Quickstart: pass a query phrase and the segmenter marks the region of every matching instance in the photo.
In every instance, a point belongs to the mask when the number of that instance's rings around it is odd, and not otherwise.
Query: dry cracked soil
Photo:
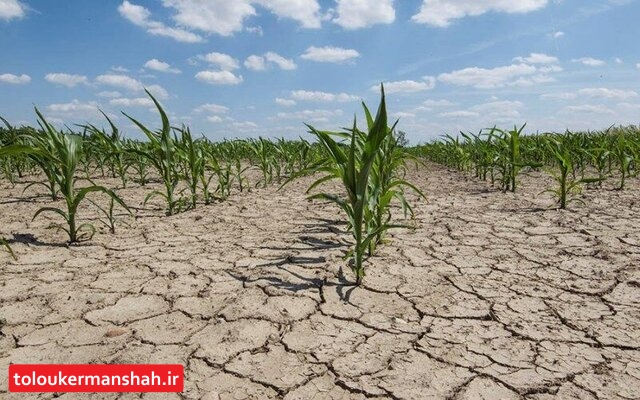
[[[553,198],[540,192],[552,183],[542,175],[523,176],[519,193],[505,193],[441,167],[432,165],[410,172],[410,178],[428,195],[428,202],[416,201],[415,230],[395,229],[377,255],[366,262],[367,274],[362,287],[351,287],[352,275],[343,258],[351,240],[334,204],[306,201],[305,189],[313,180],[305,177],[278,191],[276,186],[235,194],[226,201],[165,218],[159,205],[141,206],[148,189],[133,185],[118,192],[136,209],[137,219],[125,217],[113,236],[102,229],[91,241],[66,247],[64,233],[47,228],[55,217],[30,220],[37,208],[52,203],[36,190],[0,181],[0,231],[12,244],[18,261],[0,250],[0,398],[191,399],[528,399],[639,399],[640,393],[640,186],[636,178],[624,191],[586,189],[570,211],[553,210]],[[185,366],[185,389],[181,394],[8,394],[7,369],[10,363],[177,363]],[[80,217],[98,224],[96,211],[85,206]],[[117,180],[102,180],[115,187]]]

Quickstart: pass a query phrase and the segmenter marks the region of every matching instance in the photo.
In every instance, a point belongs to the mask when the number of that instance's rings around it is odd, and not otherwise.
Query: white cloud
[[[446,27],[451,24],[452,20],[459,19],[468,16],[478,16],[490,12],[521,13],[526,13],[544,8],[548,4],[548,0],[521,0],[517,1],[505,0],[423,0],[420,12],[411,18],[414,22],[427,24],[438,27]]]
[[[600,98],[622,100],[626,100],[630,98],[637,97],[638,93],[634,91],[630,90],[613,89],[603,88],[586,88],[578,91],[578,95],[594,98]]]
[[[200,71],[195,75],[196,79],[200,80],[207,83],[215,85],[237,85],[243,82],[243,78],[241,75],[235,76],[232,72],[228,71],[208,71]]]
[[[559,62],[558,58],[544,54],[540,53],[532,53],[526,57],[516,57],[512,60],[520,63],[535,64],[554,64]]]
[[[207,113],[218,114],[227,113],[229,110],[229,108],[225,106],[216,104],[207,103],[200,106],[194,109],[195,114],[196,113]]]
[[[617,57],[614,60],[616,64],[624,64],[624,62],[621,58]]]
[[[517,81],[523,77],[535,75],[538,71],[536,67],[526,64],[512,64],[512,65],[488,69],[476,67],[472,67],[447,73],[440,74],[437,80],[459,86],[470,86],[483,89],[488,88],[493,88],[516,84],[521,84],[526,81]]]
[[[167,99],[169,96],[168,92],[161,86],[156,84],[155,85],[151,85],[146,87],[146,90],[150,92],[156,99]]]
[[[338,47],[327,46],[323,47],[310,46],[305,52],[301,57],[301,58],[312,61],[318,62],[341,63],[351,61],[356,58],[360,57],[359,52],[353,49],[346,49]]]
[[[443,99],[441,100],[437,100],[429,99],[425,101],[424,100],[423,105],[427,107],[447,107],[456,105],[456,103],[454,103],[448,100]]]
[[[499,120],[507,118],[517,118],[520,116],[519,109],[525,106],[521,101],[500,100],[498,101],[493,101],[471,107],[469,111],[476,112],[486,118]]]
[[[75,99],[68,103],[49,104],[46,108],[47,111],[52,113],[59,114],[71,114],[91,112],[95,112],[98,108],[98,104],[94,102],[83,103]]]
[[[393,117],[398,119],[405,118],[415,118],[415,113],[407,112],[400,111],[392,114]]]
[[[223,122],[223,120],[220,116],[214,115],[216,116],[210,116],[206,118],[207,120],[208,121],[214,123],[219,123]]]
[[[145,88],[145,86],[139,81],[126,75],[118,74],[103,74],[96,77],[96,83],[100,85],[109,86],[122,89],[125,89],[132,92],[142,92]],[[154,84],[146,87],[146,88],[152,95],[158,99],[167,99],[169,96],[168,92],[161,85]]]
[[[447,118],[467,118],[478,117],[481,115],[480,114],[476,112],[460,110],[460,111],[445,112],[438,114],[440,117]]]
[[[5,74],[0,74],[0,82],[11,84],[25,84],[30,82],[31,81],[31,77],[30,76],[25,74],[17,75],[12,74],[8,73],[3,73]]]
[[[126,75],[118,74],[105,74],[99,75],[96,79],[96,83],[103,85],[115,87],[125,89],[132,91],[139,91],[143,89],[143,86],[141,82],[137,80]]]
[[[178,68],[173,68],[167,63],[154,58],[146,62],[144,65],[146,68],[157,71],[177,74],[182,72]]]
[[[336,94],[318,91],[295,90],[291,92],[291,97],[296,100],[303,101],[328,102],[345,102],[356,101],[360,99],[356,96],[347,94],[348,93],[340,93]]]
[[[198,55],[197,58],[211,64],[215,65],[224,71],[231,71],[239,68],[240,66],[238,60],[227,54],[215,52],[213,52],[203,55]]]
[[[540,96],[541,99],[546,100],[544,99],[557,100],[570,100],[578,98],[576,93],[561,92],[563,93],[547,93]]]
[[[242,30],[245,20],[258,14],[253,5],[258,5],[267,9],[279,17],[292,19],[298,21],[304,28],[319,28],[321,24],[320,7],[317,0],[210,0],[206,1],[198,0],[162,0],[163,6],[175,9],[176,13],[173,18],[178,25],[189,29],[193,29],[212,34],[217,34],[223,36],[229,36]]]
[[[274,52],[267,52],[264,57],[268,62],[273,63],[277,65],[283,70],[293,70],[297,68],[297,65],[291,59],[287,59]]]
[[[388,94],[399,93],[413,93],[423,91],[430,90],[434,88],[437,80],[433,77],[425,76],[422,81],[407,80],[399,81],[392,81],[384,83],[385,92]],[[379,85],[375,85],[370,88],[370,90],[378,92],[380,89]]]
[[[97,94],[97,96],[107,98],[117,98],[122,96],[122,94],[120,92],[116,91],[102,91]]]
[[[139,98],[119,98],[110,100],[109,103],[114,106],[127,107],[153,107],[155,106],[153,102],[150,98],[146,97],[141,97]]]
[[[27,8],[24,4],[16,0],[0,0],[0,19],[8,21],[15,18],[21,18],[25,16]]]
[[[368,27],[378,23],[387,24],[392,24],[395,20],[395,10],[393,6],[393,0],[337,0],[337,11],[338,17],[333,19],[333,22],[348,30],[353,30]]]
[[[605,114],[614,114],[614,111],[610,109],[603,105],[592,105],[589,104],[585,105],[580,105],[570,106],[566,107],[563,111],[567,111],[575,113],[585,113],[590,114],[594,113]]]
[[[85,85],[89,83],[88,78],[82,75],[77,75],[62,73],[50,73],[45,76],[45,80],[51,83],[57,84],[69,87],[74,87],[80,84],[84,84]]]
[[[261,71],[266,70],[266,65],[265,58],[261,56],[254,55],[250,55],[245,61],[244,63],[245,67],[251,70],[257,71]]]
[[[256,123],[249,121],[245,121],[241,122],[233,122],[232,125],[235,128],[242,130],[254,130],[258,128],[258,126]]]
[[[601,66],[605,65],[607,63],[605,61],[598,59],[597,59],[590,57],[581,57],[583,58],[574,59],[570,60],[575,63],[580,63],[586,66],[594,67]]]
[[[130,70],[126,68],[121,66],[112,66],[111,69],[112,71],[120,73],[128,73],[129,71]]]
[[[268,9],[279,17],[292,19],[300,23],[305,28],[311,28],[313,29],[321,27],[321,23],[320,6],[317,0],[257,0],[256,3]]]
[[[160,22],[150,19],[151,14],[149,10],[142,6],[130,3],[130,2],[126,0],[117,8],[120,15],[136,25],[146,29],[149,34],[168,37],[180,42],[191,43],[196,43],[203,42],[204,38],[198,35],[183,29],[169,27]]]
[[[557,39],[561,37],[565,36],[565,33],[561,31],[557,31],[553,33],[552,32],[551,36],[556,39]]]
[[[257,35],[262,37],[264,34],[264,32],[261,26],[256,26],[254,27],[248,27],[244,29],[247,31],[247,32],[257,34]]]
[[[297,104],[296,101],[290,99],[276,98],[275,100],[276,104],[287,107],[295,106]]]
[[[278,66],[281,70],[293,70],[297,68],[297,66],[293,60],[285,58],[274,52],[268,52],[261,56],[255,55],[251,55],[245,60],[244,65],[249,69],[256,71],[263,71],[267,69],[270,65],[274,65]]]
[[[332,119],[343,115],[343,110],[329,110],[318,109],[314,110],[306,110],[295,112],[287,113],[289,112],[280,112],[275,115],[279,119],[286,119],[306,121],[317,122],[326,122]]]
[[[640,69],[640,63],[637,63],[636,66],[637,69]]]

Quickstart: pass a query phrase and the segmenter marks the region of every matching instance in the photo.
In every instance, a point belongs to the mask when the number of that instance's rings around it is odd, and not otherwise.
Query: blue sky
[[[640,24],[640,0],[152,0],[102,1],[0,0],[0,114],[15,124],[35,124],[34,104],[57,125],[89,122],[104,125],[97,109],[103,109],[129,137],[143,137],[119,111],[123,111],[156,128],[160,120],[143,91],[146,86],[161,102],[175,125],[188,124],[194,132],[215,139],[239,137],[306,137],[305,122],[325,130],[350,125],[355,113],[361,118],[360,99],[375,108],[379,97],[379,82],[385,82],[389,110],[413,143],[427,141],[446,133],[477,130],[495,125],[507,128],[528,122],[528,131],[555,131],[605,128],[613,124],[637,124],[640,120]]]

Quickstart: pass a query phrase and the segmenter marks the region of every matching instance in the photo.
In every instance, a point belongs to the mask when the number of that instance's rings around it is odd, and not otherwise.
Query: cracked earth
[[[91,241],[66,248],[63,234],[47,228],[53,219],[30,220],[35,210],[51,203],[32,189],[0,183],[0,231],[12,244],[18,260],[0,250],[0,398],[22,399],[30,396],[7,393],[7,366],[12,363],[174,363],[185,365],[185,392],[178,394],[34,394],[31,398],[162,399],[528,399],[640,399],[640,186],[635,179],[625,191],[585,190],[585,206],[575,202],[569,212],[550,209],[552,198],[537,194],[552,183],[540,175],[523,177],[519,194],[505,194],[433,164],[409,176],[428,195],[429,202],[416,202],[416,230],[394,230],[377,256],[366,261],[367,274],[362,287],[349,286],[352,277],[342,258],[350,239],[333,204],[306,201],[304,193],[312,178],[300,179],[278,192],[276,186],[233,195],[229,200],[170,217],[153,207],[140,206],[148,189],[136,186],[118,191],[130,205],[137,207],[137,220],[126,217],[114,236],[100,231]],[[80,215],[86,220],[98,216],[87,207]]]

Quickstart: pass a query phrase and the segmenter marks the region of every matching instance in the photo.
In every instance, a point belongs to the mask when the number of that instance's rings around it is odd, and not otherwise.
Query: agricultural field
[[[366,108],[358,126],[338,132],[319,131],[308,125],[313,142],[257,139],[214,142],[196,138],[187,127],[173,127],[158,101],[159,128],[148,127],[127,115],[149,139],[145,143],[124,138],[109,119],[106,130],[86,124],[73,133],[56,129],[39,113],[39,128],[15,127],[7,120],[1,132],[0,232],[0,390],[7,390],[7,365],[35,363],[184,364],[186,389],[181,394],[39,394],[32,398],[336,399],[640,399],[640,182],[637,176],[640,153],[640,129],[616,126],[606,131],[532,135],[523,127],[461,134],[418,146],[405,148],[387,114],[384,93],[376,111]],[[0,398],[26,398],[4,391]]]

